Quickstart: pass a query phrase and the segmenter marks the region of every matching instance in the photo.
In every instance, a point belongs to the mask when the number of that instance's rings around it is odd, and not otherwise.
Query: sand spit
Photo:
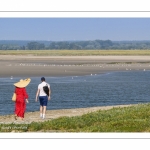
[[[27,77],[37,77],[46,76],[73,76],[92,75],[109,72],[118,71],[145,71],[150,70],[150,56],[30,56],[26,56],[4,55],[0,55],[0,78],[13,77],[18,77],[22,78]],[[129,105],[125,105],[121,106],[110,106],[102,107],[80,108],[72,109],[52,110],[48,110],[46,115],[46,119],[44,120],[40,119],[39,116],[39,112],[28,112],[25,114],[25,118],[23,122],[14,120],[14,115],[12,115],[0,116],[0,123],[30,123],[34,121],[37,122],[54,119],[63,116],[70,116],[68,117],[82,115],[86,113],[96,111],[102,109],[102,110],[106,109],[110,109],[114,107],[122,107],[131,106]]]

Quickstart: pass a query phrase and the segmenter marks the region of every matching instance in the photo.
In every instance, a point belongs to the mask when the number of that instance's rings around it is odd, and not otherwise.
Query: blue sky
[[[95,39],[106,40],[118,41],[127,40],[150,40],[150,18],[0,18],[0,40],[46,40],[55,41],[78,40],[97,40]]]

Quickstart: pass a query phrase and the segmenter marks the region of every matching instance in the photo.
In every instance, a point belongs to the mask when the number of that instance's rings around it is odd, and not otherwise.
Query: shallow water
[[[46,77],[46,81],[51,85],[52,92],[51,99],[48,103],[47,110],[53,109],[78,108],[84,107],[103,106],[118,105],[129,104],[146,103],[150,101],[150,71],[136,71],[132,72],[113,72],[104,74],[84,76],[59,77]],[[14,112],[14,103],[11,99],[14,89],[13,84],[22,78],[0,78],[0,88],[1,86],[0,95],[0,115],[13,114]],[[39,111],[39,102],[35,102],[35,98],[37,87],[40,82],[40,78],[34,77],[29,84],[26,89],[29,96],[29,103],[26,108],[26,112],[35,111]]]

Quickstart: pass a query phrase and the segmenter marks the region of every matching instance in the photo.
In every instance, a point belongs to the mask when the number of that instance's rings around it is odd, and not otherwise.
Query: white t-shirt
[[[38,85],[38,89],[40,90],[39,96],[46,96],[48,95],[44,92],[43,87],[47,85],[45,84],[47,84],[50,90],[50,84],[49,84],[44,81],[42,83]]]

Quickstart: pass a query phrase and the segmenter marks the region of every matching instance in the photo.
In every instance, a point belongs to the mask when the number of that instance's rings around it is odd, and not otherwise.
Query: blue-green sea
[[[127,104],[131,104],[146,103],[150,102],[150,71],[132,71],[126,72],[113,72],[102,74],[96,74],[85,76],[77,76],[55,77],[45,77],[47,82],[50,84],[52,92],[51,99],[48,103],[47,110],[59,109],[78,108],[82,108],[100,106],[122,105]],[[14,91],[14,86],[13,84],[24,78],[20,77],[12,77],[8,78],[0,78],[0,115],[14,114],[14,103],[11,99],[12,95]],[[27,92],[29,96],[29,102],[26,107],[26,112],[39,111],[39,102],[35,102],[35,98],[37,90],[38,85],[41,81],[40,80],[41,77],[31,77],[31,82],[26,88]]]

